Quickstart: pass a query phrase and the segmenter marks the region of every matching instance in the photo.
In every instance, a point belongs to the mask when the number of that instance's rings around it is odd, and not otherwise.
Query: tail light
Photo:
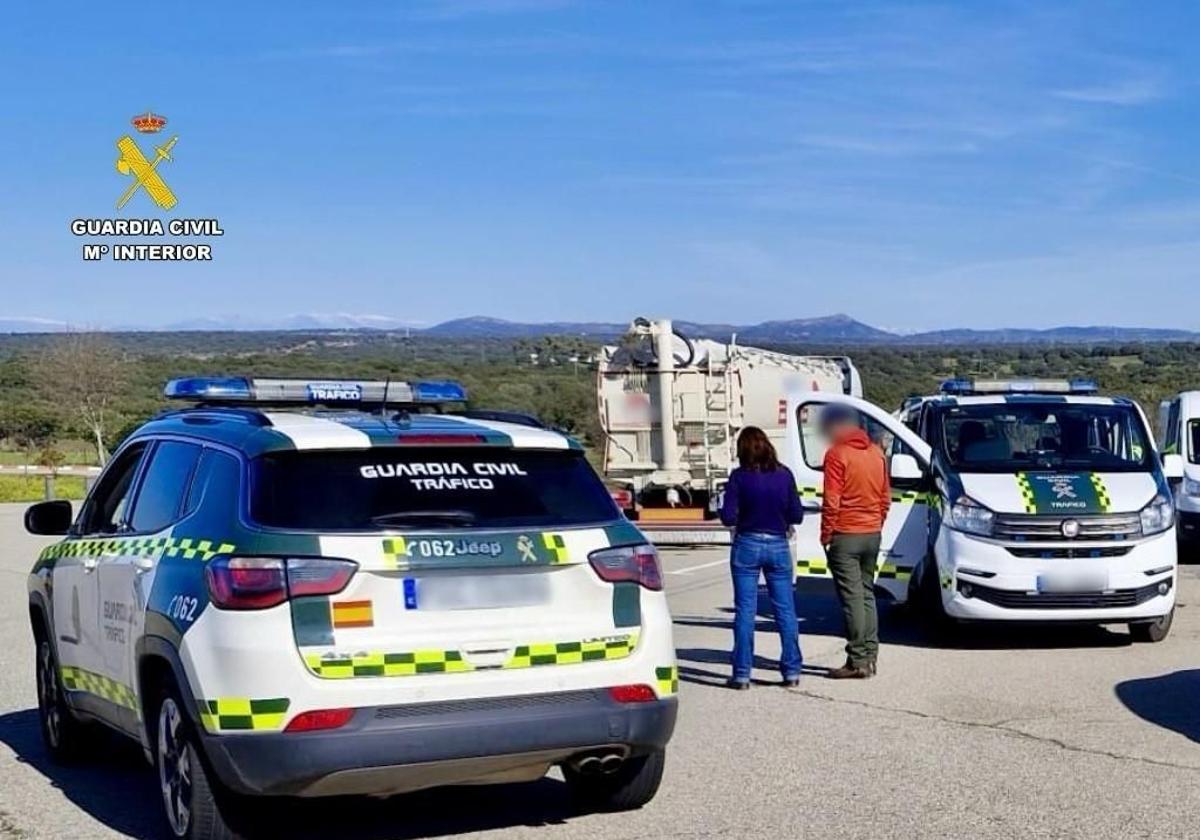
[[[352,719],[355,710],[351,708],[337,708],[304,712],[293,718],[284,729],[284,733],[306,732],[335,729],[342,727]]]
[[[653,546],[646,544],[638,545],[605,549],[593,552],[589,556],[590,563],[600,578],[608,582],[635,582],[648,589],[657,591],[664,588],[657,553]]]
[[[619,703],[632,703],[651,702],[658,699],[654,691],[650,686],[643,684],[633,684],[609,687],[609,693],[613,700]]]
[[[240,557],[217,557],[206,566],[205,573],[210,599],[216,607],[234,610],[253,610],[270,608],[286,602],[290,597],[336,594],[345,588],[357,569],[357,564],[347,560],[324,558],[302,558]]]

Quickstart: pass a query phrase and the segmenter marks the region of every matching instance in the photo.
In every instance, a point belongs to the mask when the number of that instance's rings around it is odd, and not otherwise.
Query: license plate
[[[1108,587],[1108,577],[1106,571],[1090,570],[1088,571],[1063,571],[1038,575],[1037,580],[1037,592],[1042,593],[1075,593],[1104,592]]]
[[[416,592],[419,585],[421,611],[512,608],[544,605],[550,601],[550,577],[544,573],[528,574],[516,573],[491,575],[434,575],[405,581],[405,609],[416,609]],[[409,606],[408,581],[413,583],[413,599]]]

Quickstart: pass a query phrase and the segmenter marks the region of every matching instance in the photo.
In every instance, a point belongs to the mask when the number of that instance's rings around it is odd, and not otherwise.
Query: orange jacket
[[[881,449],[872,442],[864,430],[855,428],[839,436],[827,451],[824,460],[824,479],[821,530],[821,545],[828,545],[834,533],[880,533],[890,505],[891,490],[886,460]]]

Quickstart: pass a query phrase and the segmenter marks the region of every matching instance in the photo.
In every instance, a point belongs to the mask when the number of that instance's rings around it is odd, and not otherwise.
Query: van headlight
[[[995,516],[993,512],[967,496],[959,496],[950,508],[949,523],[952,528],[968,533],[984,536],[991,535]]]
[[[1168,529],[1174,524],[1174,507],[1170,499],[1158,494],[1140,513],[1142,533],[1147,536],[1159,533]]]
[[[1183,491],[1185,495],[1196,497],[1200,497],[1200,481],[1185,477],[1183,481]]]

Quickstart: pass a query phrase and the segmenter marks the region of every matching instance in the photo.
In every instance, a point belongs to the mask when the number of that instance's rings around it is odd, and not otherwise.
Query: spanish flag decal
[[[368,600],[354,601],[334,602],[332,605],[333,625],[335,629],[358,628],[373,626],[373,611],[372,602]]]

